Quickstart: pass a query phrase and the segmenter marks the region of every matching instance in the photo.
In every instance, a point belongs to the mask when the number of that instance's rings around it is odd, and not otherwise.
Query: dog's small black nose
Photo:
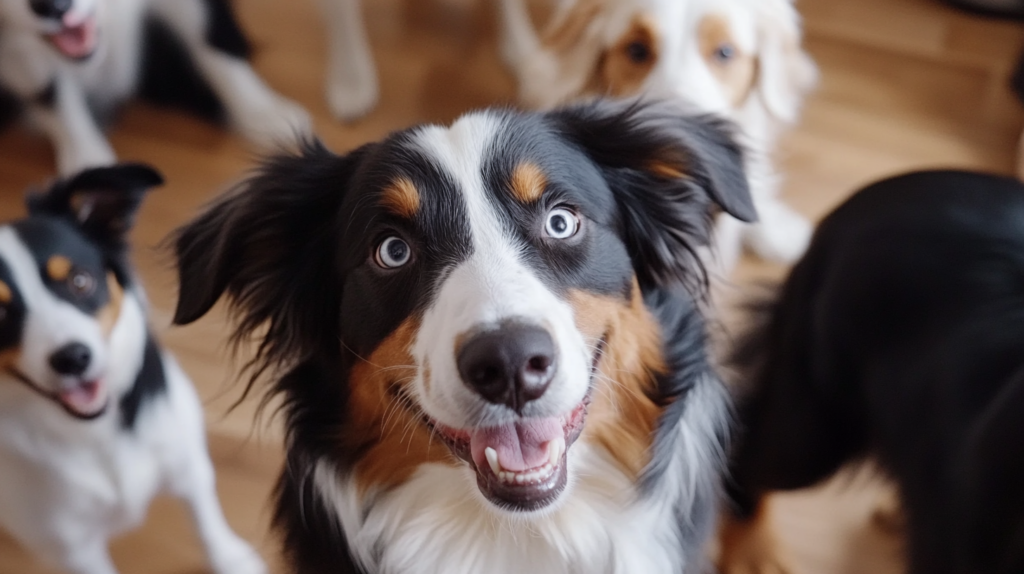
[[[505,405],[520,413],[527,403],[540,398],[548,388],[556,370],[554,344],[549,332],[539,327],[518,323],[506,323],[497,329],[477,334],[463,344],[458,351],[457,364],[462,380],[490,403]]]
[[[91,351],[86,345],[79,343],[70,343],[59,349],[51,355],[49,361],[52,368],[61,375],[78,376],[85,372],[91,361]]]
[[[39,16],[45,18],[60,19],[72,8],[73,0],[30,0],[30,6],[33,12]]]

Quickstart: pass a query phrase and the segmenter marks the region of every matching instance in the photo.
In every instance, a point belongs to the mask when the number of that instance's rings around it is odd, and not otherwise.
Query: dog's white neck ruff
[[[321,459],[313,471],[313,483],[325,507],[333,509],[342,525],[353,558],[370,574],[513,574],[517,573],[630,574],[680,574],[702,557],[685,555],[684,549],[698,546],[700,541],[686,540],[682,530],[700,496],[712,496],[721,463],[720,441],[728,415],[725,394],[720,383],[709,378],[698,383],[685,399],[688,407],[674,434],[676,444],[662,452],[671,457],[664,474],[652,491],[644,494],[602,448],[587,441],[586,431],[569,452],[569,485],[554,509],[521,517],[498,510],[479,493],[474,472],[466,466],[422,465],[406,483],[390,491],[362,493],[352,477],[341,477],[333,465]]]

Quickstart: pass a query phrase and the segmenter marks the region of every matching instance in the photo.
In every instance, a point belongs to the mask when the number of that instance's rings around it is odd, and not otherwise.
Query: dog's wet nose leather
[[[458,351],[457,361],[459,371],[464,383],[481,395],[488,402],[505,405],[520,413],[527,403],[540,398],[546,391],[552,380],[556,369],[555,348],[551,335],[544,329],[536,326],[518,323],[507,323],[496,329],[477,334],[463,344]]]
[[[51,355],[49,361],[52,368],[61,375],[78,376],[86,371],[91,361],[91,351],[86,345],[79,343],[71,343],[59,349]]]
[[[73,0],[30,0],[30,6],[33,12],[41,17],[48,18],[59,19],[72,8]]]

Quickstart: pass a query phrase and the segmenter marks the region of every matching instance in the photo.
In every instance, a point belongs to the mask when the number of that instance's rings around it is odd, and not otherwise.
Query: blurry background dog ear
[[[88,169],[68,179],[55,182],[46,192],[30,194],[27,199],[28,210],[32,215],[45,214],[71,218],[88,235],[103,246],[110,248],[123,248],[126,244],[126,236],[133,226],[136,214],[147,192],[152,188],[163,184],[164,180],[158,171],[147,165],[126,163],[112,166]]]
[[[777,120],[788,124],[796,121],[805,95],[815,87],[818,77],[817,68],[811,58],[802,48],[799,18],[792,0],[760,0],[764,3],[759,8],[759,58],[758,89],[766,107]]]
[[[696,277],[703,284],[704,276],[697,249],[710,243],[713,214],[720,209],[743,221],[751,222],[757,219],[744,168],[743,151],[733,137],[734,127],[726,121],[708,116],[691,115],[670,103],[634,101],[602,101],[557,110],[547,114],[562,135],[575,142],[599,166],[615,197],[620,211],[622,230],[641,285],[662,284],[676,280],[691,285]]]
[[[238,320],[234,341],[244,340],[259,328],[267,329],[257,356],[257,372],[276,362],[295,359],[295,353],[308,352],[326,341],[337,342],[331,335],[339,326],[329,318],[338,316],[340,294],[334,268],[336,232],[335,219],[346,191],[347,182],[368,145],[342,158],[330,152],[320,142],[308,142],[297,154],[269,157],[255,173],[213,203],[203,213],[168,238],[178,260],[179,296],[173,323],[181,325],[200,319],[225,293]]]

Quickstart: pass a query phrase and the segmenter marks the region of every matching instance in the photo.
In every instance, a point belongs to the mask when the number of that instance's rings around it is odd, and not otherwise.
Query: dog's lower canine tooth
[[[487,460],[491,469],[495,476],[499,476],[501,472],[501,467],[498,461],[498,455],[495,449],[487,447],[484,452]]]

